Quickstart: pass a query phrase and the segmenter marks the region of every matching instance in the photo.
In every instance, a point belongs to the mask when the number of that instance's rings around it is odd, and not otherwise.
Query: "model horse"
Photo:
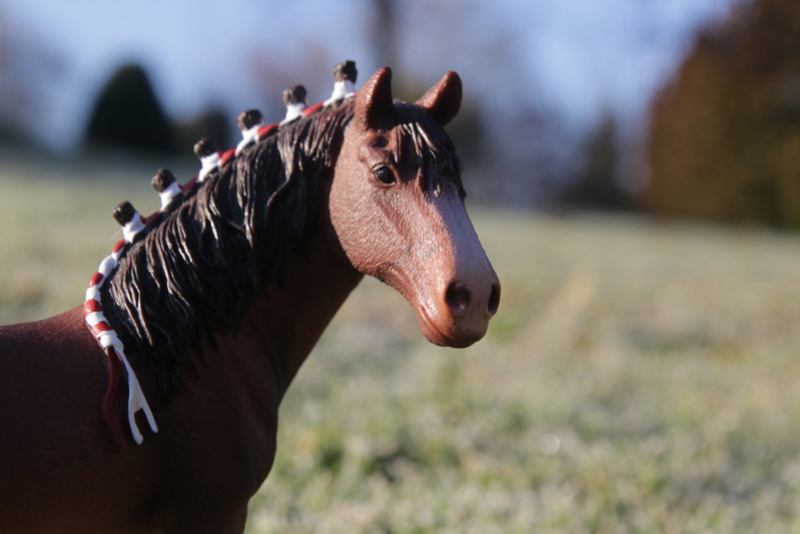
[[[357,94],[339,89],[354,82],[354,75],[337,78],[338,88],[330,101],[306,108],[302,90],[288,92],[289,115],[283,123],[264,127],[253,113],[243,118],[244,142],[224,154],[198,147],[204,163],[200,176],[182,187],[161,184],[162,193],[171,189],[160,212],[142,219],[128,206],[118,213],[127,235],[92,279],[86,304],[50,319],[0,328],[0,533],[242,533],[248,501],[269,474],[275,451],[279,404],[295,374],[340,306],[365,274],[377,277],[401,293],[414,309],[423,335],[434,344],[463,348],[481,339],[498,307],[500,287],[465,210],[458,155],[443,128],[459,111],[462,89],[458,75],[449,72],[415,104],[393,101],[389,68],[377,71]],[[117,416],[127,411],[130,434]]]

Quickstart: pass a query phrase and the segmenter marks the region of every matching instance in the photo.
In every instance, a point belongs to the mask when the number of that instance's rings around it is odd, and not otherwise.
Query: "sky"
[[[131,60],[145,65],[169,114],[186,119],[213,102],[233,108],[260,107],[267,98],[280,99],[280,94],[267,94],[253,75],[253,61],[279,63],[281,72],[306,72],[307,64],[319,65],[321,56],[331,62],[314,82],[330,79],[330,67],[344,58],[358,61],[361,82],[380,65],[369,47],[372,2],[365,0],[340,1],[208,0],[71,0],[59,3],[53,0],[0,0],[0,11],[64,58],[65,67],[53,91],[52,113],[45,141],[57,148],[70,148],[82,134],[94,97],[117,66]],[[396,78],[412,69],[430,85],[446,70],[457,69],[464,79],[466,98],[491,98],[492,84],[509,86],[509,81],[485,80],[484,72],[508,72],[514,79],[510,86],[496,90],[500,100],[533,99],[544,102],[568,123],[585,124],[607,109],[624,117],[641,117],[653,93],[674,70],[698,28],[723,16],[735,0],[406,0],[408,8],[401,37],[403,62],[395,68]],[[451,28],[431,27],[432,13],[445,14],[455,22]],[[310,100],[327,98],[329,90],[298,79],[309,88]]]

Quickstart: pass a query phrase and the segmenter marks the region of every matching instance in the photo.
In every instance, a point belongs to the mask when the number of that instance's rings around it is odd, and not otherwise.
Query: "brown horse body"
[[[458,180],[446,179],[426,193],[421,184],[434,169],[420,168],[407,158],[398,160],[403,140],[390,91],[390,72],[386,68],[373,75],[356,98],[352,119],[345,130],[333,166],[320,182],[316,212],[301,253],[290,256],[282,283],[269,283],[254,296],[234,329],[215,325],[213,342],[203,341],[201,353],[190,342],[189,355],[200,363],[187,367],[182,393],[154,409],[159,433],[146,433],[143,444],[113,447],[98,407],[109,379],[103,352],[87,328],[80,307],[45,321],[2,327],[0,336],[0,533],[241,533],[244,528],[248,501],[268,475],[274,458],[278,408],[283,394],[330,320],[364,274],[375,275],[400,291],[415,309],[423,334],[438,345],[467,346],[482,337],[499,300],[499,285],[465,213]],[[428,115],[443,125],[459,110],[460,82],[451,72],[417,103]],[[148,372],[138,373],[146,397],[155,398],[160,381]],[[124,412],[124,399],[119,398],[117,409]]]

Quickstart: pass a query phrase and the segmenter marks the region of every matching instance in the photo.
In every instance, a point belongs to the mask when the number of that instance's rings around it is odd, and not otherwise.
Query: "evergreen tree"
[[[647,207],[660,212],[725,221],[754,221],[779,226],[800,226],[800,4],[794,0],[757,0],[752,4],[741,7],[725,22],[703,32],[675,78],[661,93],[654,104],[647,158],[650,169],[650,178],[642,193],[642,200]]]
[[[121,67],[111,78],[102,91],[91,115],[86,134],[86,145],[95,148],[122,148],[137,151],[164,152],[175,152],[175,147],[171,124],[157,98],[147,75],[141,66],[132,64]]]

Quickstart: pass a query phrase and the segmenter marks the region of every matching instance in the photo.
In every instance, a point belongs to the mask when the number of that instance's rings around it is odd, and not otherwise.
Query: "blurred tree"
[[[778,226],[800,226],[800,4],[795,0],[756,0],[751,4],[741,5],[727,20],[704,31],[673,81],[660,93],[653,106],[647,157],[650,175],[641,195],[642,203],[654,211],[725,221],[756,221]]]
[[[86,145],[93,148],[121,148],[142,151],[170,153],[176,151],[172,126],[157,98],[147,74],[141,66],[133,64],[120,67],[102,90],[93,110],[87,129]]]
[[[487,142],[477,154],[470,155],[477,165],[478,177],[470,179],[471,172],[466,177],[471,191],[475,188],[476,196],[491,203],[522,208],[550,206],[557,201],[557,194],[563,188],[562,177],[573,173],[573,169],[567,169],[564,163],[569,154],[574,162],[574,142],[561,126],[555,113],[545,107],[525,104],[519,106],[512,112],[506,111],[493,114],[491,109],[483,109],[485,120]]]
[[[621,210],[630,206],[628,194],[622,186],[619,175],[620,155],[617,120],[611,113],[605,113],[595,129],[591,132],[580,152],[583,162],[574,179],[563,187],[557,197],[557,202],[563,206],[607,210]]]

